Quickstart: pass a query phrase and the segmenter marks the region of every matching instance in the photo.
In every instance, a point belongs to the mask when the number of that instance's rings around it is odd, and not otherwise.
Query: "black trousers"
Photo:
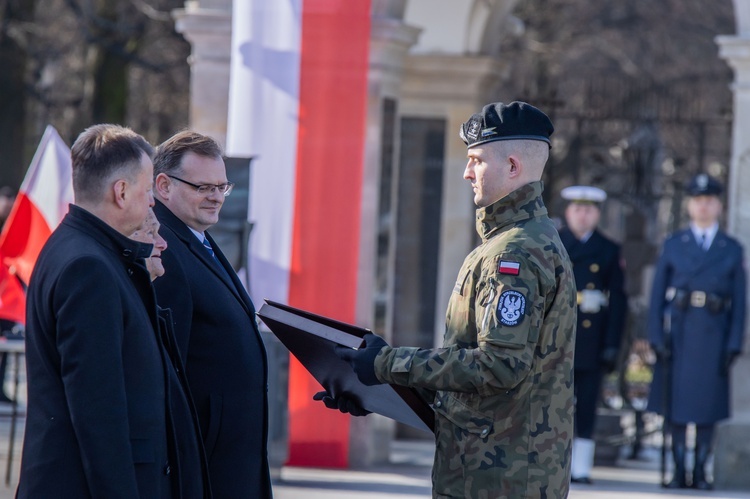
[[[576,437],[586,439],[592,439],[595,425],[596,415],[596,410],[599,399],[601,386],[602,374],[600,370],[574,370],[575,417],[575,433]]]

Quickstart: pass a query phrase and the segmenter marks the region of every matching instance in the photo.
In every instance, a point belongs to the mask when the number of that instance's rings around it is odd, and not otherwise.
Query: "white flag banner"
[[[260,0],[233,1],[233,30],[227,140],[227,156],[254,157],[251,168],[248,218],[254,225],[250,238],[249,250],[250,282],[246,283],[255,303],[260,303],[266,298],[286,303],[288,299],[294,200],[299,99],[301,21],[302,0],[272,1]]]

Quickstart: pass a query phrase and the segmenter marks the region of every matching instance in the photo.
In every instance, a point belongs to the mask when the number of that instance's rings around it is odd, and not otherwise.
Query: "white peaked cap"
[[[561,195],[563,199],[573,202],[583,202],[600,203],[606,201],[607,195],[605,191],[599,188],[590,186],[569,186],[561,190]]]

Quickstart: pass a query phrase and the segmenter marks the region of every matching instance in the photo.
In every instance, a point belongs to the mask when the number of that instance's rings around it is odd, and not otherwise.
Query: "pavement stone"
[[[282,468],[274,486],[274,498],[279,499],[371,499],[377,498],[402,499],[430,498],[431,494],[430,472],[434,447],[431,442],[417,441],[395,441],[392,446],[390,462],[363,470],[341,470],[288,467]],[[572,484],[569,499],[639,499],[698,498],[729,499],[750,498],[750,491],[704,491],[684,490],[674,491],[663,489],[659,484],[659,450],[653,447],[644,449],[639,460],[635,461],[620,459],[615,467],[595,467],[592,474],[593,485]]]

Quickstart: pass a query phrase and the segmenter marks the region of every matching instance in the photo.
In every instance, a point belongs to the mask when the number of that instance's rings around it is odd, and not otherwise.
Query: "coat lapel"
[[[218,271],[218,275],[221,277],[223,282],[230,288],[246,309],[248,313],[254,316],[254,313],[248,299],[246,299],[247,295],[244,291],[244,287],[236,273],[229,263],[225,256],[209,233],[205,232],[206,237],[211,245],[217,258],[213,259],[204,247],[204,252],[208,257],[208,259]]]
[[[227,286],[248,312],[252,313],[248,304],[237,286],[242,286],[231,267],[213,239],[207,232],[205,233],[218,259],[214,259],[192,231],[165,206],[158,200],[154,208],[160,221],[171,229],[175,234],[197,258],[200,262],[216,275],[223,284]]]
[[[718,231],[715,236],[708,250],[704,251],[705,257],[705,262],[708,263],[715,261],[718,258],[722,258],[726,254],[725,252],[728,242],[728,237],[722,231]]]
[[[705,267],[710,265],[723,255],[727,244],[727,237],[722,231],[718,231],[713,240],[711,245],[707,250],[703,250],[700,246],[693,233],[689,228],[682,232],[680,239],[683,243],[685,256],[691,263],[693,273],[698,273],[705,269]]]
[[[561,239],[566,247],[570,257],[574,261],[584,259],[589,256],[597,254],[601,250],[600,243],[601,235],[595,230],[586,242],[582,242],[576,238],[570,231],[566,229],[563,237],[563,233],[561,233]]]

